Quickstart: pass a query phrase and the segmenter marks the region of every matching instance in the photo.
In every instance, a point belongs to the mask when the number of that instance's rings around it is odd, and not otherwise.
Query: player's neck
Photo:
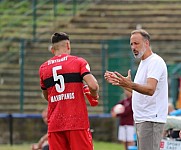
[[[57,51],[53,54],[56,56],[58,56],[64,54],[70,54],[66,51]]]

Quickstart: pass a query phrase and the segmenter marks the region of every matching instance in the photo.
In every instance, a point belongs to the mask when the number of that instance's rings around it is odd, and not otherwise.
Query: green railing
[[[54,24],[57,18],[60,19],[61,17],[64,21],[64,18],[71,18],[77,14],[80,10],[82,11],[89,7],[92,2],[94,1],[90,0],[66,0],[60,1],[56,0],[50,1],[52,0],[31,0],[33,1],[25,0],[18,0],[12,1],[0,0],[0,12],[1,16],[0,21],[0,40],[1,38],[0,45],[1,48],[0,53],[0,60],[2,69],[8,65],[6,64],[14,64],[19,65],[20,87],[20,94],[19,98],[20,104],[20,112],[24,112],[24,58],[26,54],[26,46],[27,42],[36,41],[37,33],[37,29],[50,24]],[[14,32],[14,28],[17,28],[16,32]],[[47,19],[49,20],[47,25]],[[6,38],[5,35],[9,35]]]
[[[37,28],[42,26],[44,22],[49,18],[52,20],[52,24],[58,18],[69,17],[71,18],[79,12],[89,7],[93,2],[93,0],[68,0],[60,1],[56,0],[52,1],[48,0],[33,0],[31,4],[29,0],[24,0],[14,3],[19,1],[8,1],[12,4],[5,6],[6,0],[1,0],[0,3],[2,7],[0,9],[1,16],[0,21],[0,34],[1,42],[0,46],[4,47],[5,51],[0,52],[0,60],[1,66],[4,62],[4,64],[17,63],[20,69],[20,106],[20,111],[23,112],[24,94],[24,59],[26,52],[26,43],[28,38],[31,43],[34,38],[36,41],[37,32]],[[102,77],[106,70],[117,71],[121,72],[125,75],[127,74],[127,70],[131,68],[133,78],[135,73],[136,68],[135,63],[130,50],[129,43],[129,39],[118,39],[114,40],[104,41],[102,44]],[[107,84],[103,77],[102,79],[103,87],[102,98],[104,102],[104,112],[109,112],[111,108],[116,102],[122,98],[122,90]],[[173,81],[171,89],[171,98],[172,96],[175,102],[175,92],[177,88],[177,82],[175,85],[175,79],[177,79],[178,74],[174,71],[170,76]],[[13,33],[9,32],[9,38],[4,40],[3,35],[7,33],[9,28],[15,28],[22,25],[23,23],[26,27],[18,29],[16,34],[18,35],[15,40]],[[14,18],[13,14],[16,12],[22,13],[20,18]],[[26,40],[21,40],[21,34],[26,34]],[[13,42],[18,43],[19,47],[11,46]],[[40,10],[46,6],[46,10],[44,10],[42,15]],[[11,5],[11,9],[4,9],[10,7]],[[6,26],[4,22],[4,20],[6,20]],[[4,41],[5,45],[1,43]],[[31,35],[28,37],[27,35]]]
[[[135,67],[134,60],[132,57],[132,55],[129,44],[129,38],[124,38],[120,39],[117,39],[104,41],[102,44],[102,72],[103,70],[102,76],[104,76],[104,72],[107,70],[112,71],[117,71],[126,76],[127,76],[127,73],[128,69],[131,69],[134,77]],[[104,111],[105,113],[109,113],[111,109],[119,100],[123,98],[123,91],[120,87],[114,86],[110,85],[112,84],[105,83],[107,82],[103,79],[102,81],[103,93],[102,97],[104,105]]]
[[[11,27],[17,28],[17,32],[16,33],[12,33],[12,35],[16,36],[16,38],[23,38],[34,39],[35,41],[37,30],[37,28],[43,26],[47,19],[49,19],[49,25],[51,22],[52,26],[56,20],[56,16],[62,17],[64,16],[72,18],[74,16],[80,11],[87,9],[93,2],[93,0],[66,0],[62,1],[54,0],[53,1],[49,0],[33,0],[31,1],[27,0],[23,0],[18,3],[18,1],[13,1],[7,2],[6,0],[2,0],[0,3],[1,3],[1,7],[0,11],[1,15],[0,23],[1,21],[0,28],[0,38],[3,38],[3,35],[7,33]],[[16,13],[19,17],[15,17]]]
[[[15,46],[11,43],[19,42],[21,39],[36,40],[37,34],[37,30],[41,29],[43,25],[49,28],[53,28],[54,23],[56,22],[57,18],[60,19],[62,18],[63,22],[65,22],[67,18],[72,18],[77,12],[82,11],[88,8],[92,4],[95,2],[92,0],[66,0],[60,1],[56,0],[50,1],[52,0],[31,0],[33,1],[25,0],[19,0],[11,1],[1,0],[0,3],[0,15],[1,13],[0,22],[0,48],[4,51],[0,50],[0,53],[4,54],[0,56],[0,62],[2,62],[8,58],[14,57],[19,55],[14,54],[18,53],[18,49],[15,50]],[[45,33],[40,33],[43,34]]]
[[[106,70],[115,71],[117,71],[123,74],[123,75],[127,75],[127,70],[130,69],[132,70],[132,78],[134,78],[134,76],[136,69],[135,60],[132,55],[129,44],[129,39],[125,38],[126,39],[120,39],[110,40],[102,42],[102,70],[98,70],[103,72],[102,73],[102,94],[101,98],[103,101],[104,112],[109,113],[112,106],[116,104],[119,100],[123,98],[123,94],[122,96],[123,91],[119,88],[111,85],[106,82],[103,77]],[[27,56],[32,57],[30,56],[34,57],[30,53],[26,54],[28,47],[27,43],[33,41],[21,40],[19,42],[19,49],[18,53],[15,54],[18,55],[19,63],[19,67],[20,89],[20,95],[19,99],[20,103],[20,112],[24,112],[24,84],[25,86],[24,79],[24,73],[28,73],[24,71],[24,59],[26,60]],[[177,82],[179,77],[181,77],[181,64],[179,63],[180,64],[176,64],[173,66],[168,66],[169,72],[169,78],[171,82],[171,86],[169,90],[170,94],[171,93],[170,97],[173,98],[174,103],[176,102],[177,98],[178,82]],[[13,55],[13,53],[10,53],[9,58],[7,61],[13,61],[8,63],[14,63],[13,57],[12,59],[10,55]],[[43,53],[39,53],[36,55],[43,55]],[[36,43],[44,42],[46,41],[39,41]],[[25,65],[27,65],[28,61],[27,60]],[[85,56],[85,58],[87,57],[89,56]],[[16,59],[16,63],[18,63],[17,61]],[[95,56],[92,57],[96,57],[96,54]],[[9,53],[8,51],[7,54]]]
[[[20,56],[20,60],[19,58],[20,62],[19,60],[20,68],[20,112],[23,113],[24,111],[24,61],[25,55],[24,57],[25,51],[25,42],[23,38],[20,43],[20,54],[19,52]]]

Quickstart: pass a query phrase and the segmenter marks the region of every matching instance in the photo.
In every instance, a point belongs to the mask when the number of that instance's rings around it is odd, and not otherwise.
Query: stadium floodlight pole
[[[21,39],[20,44],[20,55],[19,59],[20,71],[20,112],[23,113],[24,111],[23,104],[24,106],[24,39]]]

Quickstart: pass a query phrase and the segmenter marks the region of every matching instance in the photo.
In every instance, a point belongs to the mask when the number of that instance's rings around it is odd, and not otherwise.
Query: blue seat
[[[172,116],[181,116],[181,109],[177,109],[179,110],[176,110],[170,113],[169,115]]]
[[[128,150],[137,150],[137,146],[128,146]]]

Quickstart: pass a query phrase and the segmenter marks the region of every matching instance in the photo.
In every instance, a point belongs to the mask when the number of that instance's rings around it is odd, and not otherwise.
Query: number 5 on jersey
[[[53,73],[53,77],[54,81],[55,82],[59,81],[61,83],[58,84],[57,82],[55,85],[56,91],[60,93],[64,91],[65,89],[64,77],[62,75],[58,75],[57,71],[62,69],[62,66],[57,66],[52,68]]]

